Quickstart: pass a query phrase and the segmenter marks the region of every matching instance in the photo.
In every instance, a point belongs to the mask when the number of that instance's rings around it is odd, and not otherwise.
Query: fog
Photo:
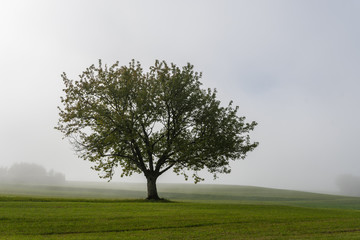
[[[341,194],[345,195],[356,196],[360,196],[360,177],[351,175],[340,175],[336,180],[336,182],[339,188]]]
[[[66,180],[64,174],[51,170],[47,171],[43,166],[37,164],[29,163],[15,163],[8,169],[4,167],[0,168],[0,183],[23,184],[33,184],[40,185],[38,184],[47,185],[59,185],[64,184]]]
[[[259,123],[252,135],[252,140],[260,142],[259,147],[244,160],[231,162],[232,173],[213,180],[210,174],[202,173],[206,183],[245,185],[316,191],[339,191],[338,177],[344,175],[360,176],[360,148],[358,138],[360,131],[359,89],[360,31],[358,25],[360,21],[360,2],[353,0],[342,1],[320,0],[316,1],[302,0],[192,1],[102,1],[98,0],[46,1],[5,0],[1,2],[0,11],[0,110],[0,167],[8,169],[15,163],[33,163],[65,174],[67,180],[90,181],[101,181],[89,163],[77,158],[69,142],[55,129],[58,119],[58,108],[63,87],[60,75],[63,71],[74,80],[87,67],[101,59],[109,65],[118,60],[124,66],[132,59],[140,61],[146,70],[157,59],[182,65],[190,61],[203,76],[204,87],[217,88],[220,100],[225,103],[231,100],[240,107],[239,114]],[[183,178],[168,171],[157,180],[161,183],[184,182]],[[113,181],[132,182],[146,182],[142,174],[121,179],[119,169]]]

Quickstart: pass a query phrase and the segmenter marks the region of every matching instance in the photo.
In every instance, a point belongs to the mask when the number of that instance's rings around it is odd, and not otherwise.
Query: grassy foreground
[[[98,199],[67,197],[68,198],[46,197],[16,196],[9,194],[0,196],[0,239],[93,239],[219,239],[360,239],[360,220],[359,199],[317,194],[309,195],[305,193],[286,191],[279,195],[281,191],[277,190],[253,188],[251,194],[251,187],[246,187],[248,192],[246,201],[236,200],[227,201],[210,199],[197,201],[149,202],[142,200],[112,200],[108,198]],[[310,195],[318,207],[311,207],[298,206],[302,201],[309,205],[311,200]],[[336,208],[329,208],[329,201],[334,201],[339,198]],[[209,197],[211,191],[207,188],[198,193]],[[187,197],[186,191],[193,191],[188,189],[182,190]],[[265,197],[270,197],[270,201],[264,201]],[[172,190],[176,192],[180,195],[180,190]],[[70,190],[64,187],[63,192]],[[295,205],[288,205],[293,201]],[[40,190],[44,194],[44,189]]]

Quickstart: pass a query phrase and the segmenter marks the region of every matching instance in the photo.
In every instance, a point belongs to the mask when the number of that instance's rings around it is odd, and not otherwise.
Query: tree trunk
[[[147,191],[148,195],[147,199],[150,200],[160,200],[159,196],[158,196],[156,184],[157,176],[151,175],[153,174],[149,174],[146,176],[147,180]]]

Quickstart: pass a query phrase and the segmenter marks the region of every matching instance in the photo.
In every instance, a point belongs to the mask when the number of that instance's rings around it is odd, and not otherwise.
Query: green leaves
[[[245,158],[247,153],[256,147],[258,143],[251,143],[248,133],[254,129],[256,122],[245,123],[245,117],[237,116],[238,107],[232,107],[232,102],[226,107],[221,106],[220,101],[216,99],[216,90],[207,90],[201,89],[201,73],[194,72],[194,67],[190,64],[180,68],[173,64],[168,65],[165,61],[157,61],[146,74],[139,63],[132,60],[128,66],[119,66],[118,62],[109,67],[100,61],[97,67],[93,65],[86,69],[80,76],[78,81],[70,80],[65,73],[62,74],[65,96],[61,98],[63,106],[59,110],[60,119],[57,128],[67,137],[71,139],[80,157],[94,163],[94,169],[101,172],[103,177],[111,179],[114,173],[114,169],[119,166],[122,170],[122,176],[127,176],[135,172],[150,173],[156,177],[172,168],[176,173],[185,174],[186,170],[195,171],[193,178],[197,181],[203,180],[196,173],[205,167],[216,176],[216,173],[230,173],[229,161],[233,159]]]

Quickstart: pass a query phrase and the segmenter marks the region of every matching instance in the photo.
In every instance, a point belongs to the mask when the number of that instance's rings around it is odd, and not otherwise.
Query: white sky
[[[359,89],[360,63],[360,1],[343,0],[333,1],[329,0],[235,1],[184,1],[124,1],[56,0],[31,1],[1,0],[0,5],[0,165],[7,167],[16,162],[32,162],[65,173],[68,180],[98,180],[97,173],[90,169],[90,164],[76,157],[68,141],[62,139],[61,133],[53,129],[58,119],[58,109],[63,86],[60,74],[64,72],[74,79],[87,67],[101,59],[109,65],[118,60],[124,66],[133,58],[140,61],[146,69],[156,59],[183,65],[187,62],[193,63],[198,71],[202,71],[204,86],[218,89],[220,99],[225,103],[232,99],[240,108],[240,114],[246,116],[249,121],[255,120],[260,124],[252,135],[253,139],[260,142],[260,146],[243,161],[237,161],[232,164],[232,174],[222,176],[214,182],[208,174],[206,183],[250,185],[281,188],[336,191],[335,178],[342,174],[360,175],[360,142],[358,138],[360,131]],[[183,178],[169,172],[159,178],[159,182],[184,182]],[[114,179],[118,181],[145,181],[141,175],[122,179],[117,174]]]

